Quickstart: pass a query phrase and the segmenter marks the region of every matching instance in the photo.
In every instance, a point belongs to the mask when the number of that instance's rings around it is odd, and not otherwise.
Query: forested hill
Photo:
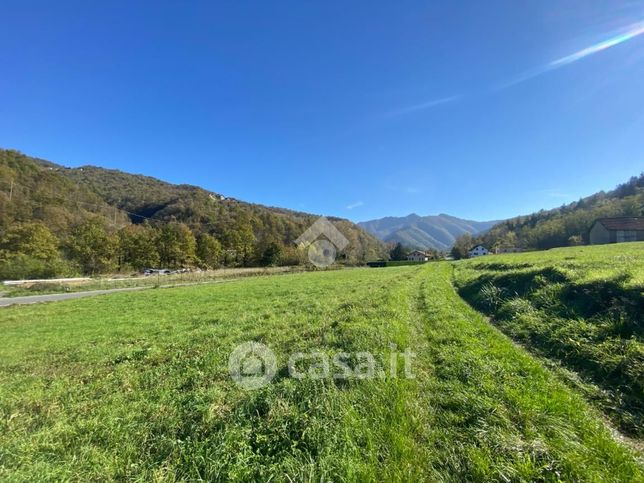
[[[24,155],[16,151],[0,149],[0,278],[23,275],[34,276],[82,272],[91,273],[158,266],[171,267],[197,266],[204,267],[292,264],[304,263],[306,259],[293,242],[317,219],[315,215],[243,202],[193,186],[172,184],[154,178],[95,167],[70,168]],[[384,244],[348,220],[329,217],[350,242],[339,258],[342,263],[355,263],[382,257],[385,253]]]
[[[517,217],[500,223],[484,234],[473,238],[465,236],[458,240],[455,249],[455,255],[462,255],[471,246],[480,243],[491,248],[499,247],[504,248],[518,247],[528,249],[543,249],[588,243],[589,230],[596,219],[607,217],[628,216],[644,216],[644,173],[608,192],[603,191],[555,209],[540,211],[531,215]]]

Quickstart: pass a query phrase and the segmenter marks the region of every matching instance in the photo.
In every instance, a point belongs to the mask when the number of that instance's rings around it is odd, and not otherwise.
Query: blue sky
[[[446,213],[473,219],[497,219],[557,206],[622,182],[644,168],[644,2],[579,0],[456,2],[213,1],[195,2],[44,2],[4,0],[0,8],[3,26],[0,30],[0,146],[72,166],[91,164],[155,176],[172,182],[191,183],[244,200],[357,220],[393,215]]]

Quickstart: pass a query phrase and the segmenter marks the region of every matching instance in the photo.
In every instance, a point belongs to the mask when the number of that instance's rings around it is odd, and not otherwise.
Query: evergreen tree
[[[469,255],[469,251],[474,244],[474,242],[471,234],[466,233],[460,237],[456,240],[451,252],[452,258],[458,259],[467,258]]]
[[[399,241],[393,248],[390,252],[390,259],[394,261],[397,261],[406,260],[408,253],[408,251]]]
[[[265,266],[275,266],[279,264],[281,260],[282,252],[282,247],[278,243],[274,242],[270,242],[263,247],[261,255],[259,259],[260,265]]]

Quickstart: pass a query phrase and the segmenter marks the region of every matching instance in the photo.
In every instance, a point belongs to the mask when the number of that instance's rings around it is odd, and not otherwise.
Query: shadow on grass
[[[612,278],[576,284],[555,268],[504,272],[483,272],[478,278],[466,282],[459,287],[459,294],[474,307],[492,318],[493,322],[506,334],[537,353],[562,363],[602,389],[601,394],[596,391],[590,396],[626,434],[644,438],[644,329],[642,318],[644,311],[644,300],[640,287],[628,288],[629,275],[623,274]]]

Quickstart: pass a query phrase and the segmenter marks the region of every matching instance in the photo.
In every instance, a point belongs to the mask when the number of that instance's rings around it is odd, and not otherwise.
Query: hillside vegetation
[[[637,438],[644,438],[644,243],[629,243],[599,246],[555,249],[544,252],[484,257],[455,264],[455,278],[461,295],[478,309],[490,315],[496,326],[530,350],[562,365],[582,377],[576,384],[610,417],[621,430]]]
[[[125,293],[39,306],[11,307],[0,311],[0,326],[4,342],[0,347],[0,480],[44,480],[379,481],[636,481],[644,478],[642,465],[631,451],[615,441],[596,412],[576,393],[525,351],[515,345],[460,299],[451,285],[452,267],[444,261],[420,266],[335,271],[250,279],[226,284]],[[288,376],[287,359],[292,352],[349,353],[348,369],[358,371],[356,353],[371,351],[380,367],[387,367],[392,350],[415,352],[411,368],[414,378],[404,378],[402,372],[377,372],[375,379],[354,378],[295,379]],[[270,384],[250,392],[235,385],[228,372],[228,356],[236,345],[248,341],[266,343],[277,355],[277,375]]]
[[[223,266],[294,265],[306,262],[306,256],[295,248],[294,242],[318,217],[314,215],[242,202],[192,186],[171,184],[152,178],[89,166],[73,169],[29,157],[14,151],[0,149],[0,279],[122,271],[156,266],[217,268]],[[339,262],[352,264],[382,257],[386,252],[382,243],[346,219],[329,218],[351,243],[339,256]]]
[[[644,173],[637,177],[633,177],[627,182],[608,192],[600,192],[552,210],[543,210],[530,215],[513,218],[497,224],[488,231],[472,238],[466,235],[456,242],[457,249],[454,255],[463,257],[469,247],[479,244],[492,248],[507,248],[542,249],[587,244],[590,229],[595,220],[606,217],[631,216],[644,216]]]

